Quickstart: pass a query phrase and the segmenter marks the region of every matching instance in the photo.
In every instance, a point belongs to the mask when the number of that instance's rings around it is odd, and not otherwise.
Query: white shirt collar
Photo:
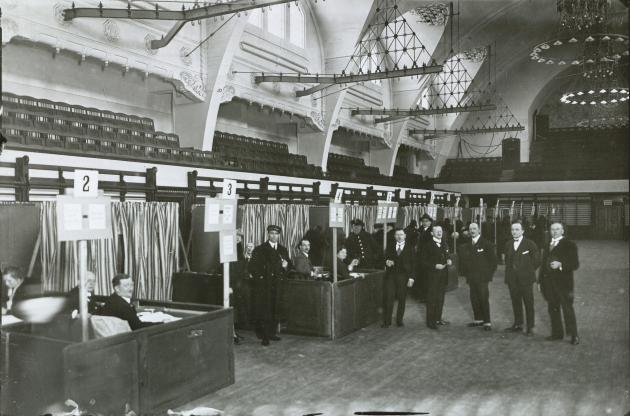
[[[301,252],[307,259],[309,257],[308,254],[309,253]]]
[[[274,248],[275,250],[276,246],[277,243],[274,243],[270,241],[269,242],[270,246]]]
[[[131,304],[131,298],[126,297],[122,297],[127,303]]]
[[[551,242],[552,241],[554,243],[558,243],[563,237],[564,236],[561,236],[557,238],[552,238]]]
[[[405,245],[405,241],[401,241],[403,242],[397,242],[398,247],[399,246],[403,246]]]
[[[516,243],[520,243],[522,241],[523,237],[524,236],[519,237],[518,239],[514,240],[512,240]]]
[[[438,238],[433,237],[433,241],[434,241],[439,244],[441,244],[441,239],[436,239]]]
[[[476,244],[480,238],[480,235],[479,235],[476,237],[472,238],[473,243],[475,243]]]

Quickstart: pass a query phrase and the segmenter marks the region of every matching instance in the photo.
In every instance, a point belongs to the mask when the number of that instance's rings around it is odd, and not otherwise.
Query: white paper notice
[[[226,257],[233,256],[234,252],[233,248],[234,242],[234,236],[230,234],[231,235],[224,235],[223,238],[222,245],[224,257]]]
[[[338,209],[337,207],[337,222],[343,222],[344,220],[344,209],[343,207],[339,207]]]
[[[227,204],[223,206],[223,224],[231,224],[233,221],[233,205],[231,205]]]
[[[384,215],[383,210],[384,212],[383,206],[378,206],[377,218],[381,219],[384,218]]]
[[[330,212],[330,222],[337,222],[337,213],[336,209],[331,209]]]
[[[106,206],[103,204],[89,204],[88,209],[88,228],[91,230],[99,230],[106,229]]]
[[[211,203],[206,205],[206,216],[207,224],[214,225],[220,224],[219,223],[219,217],[220,207],[218,203]]]
[[[82,230],[82,204],[65,203],[63,207],[63,214],[64,226],[66,230]]]

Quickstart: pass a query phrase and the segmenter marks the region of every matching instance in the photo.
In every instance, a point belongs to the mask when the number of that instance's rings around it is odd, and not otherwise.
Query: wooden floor
[[[536,293],[536,335],[531,338],[498,330],[512,325],[512,312],[501,265],[491,286],[491,312],[495,329],[490,333],[464,326],[472,319],[467,286],[461,281],[458,289],[446,295],[445,316],[452,324],[436,333],[423,326],[424,306],[414,302],[408,303],[404,328],[383,329],[375,325],[335,341],[306,337],[284,335],[282,340],[264,349],[255,339],[252,333],[245,333],[246,341],[236,348],[236,384],[182,407],[208,406],[224,410],[227,415],[299,415],[318,412],[328,415],[350,415],[356,411],[426,411],[439,416],[511,415],[568,415],[572,416],[621,415],[630,410],[628,293],[629,283],[628,243],[616,241],[583,241],[579,244],[581,267],[576,276],[576,308],[581,344],[574,347],[567,342],[549,342],[544,339],[550,332],[546,305],[540,293]]]

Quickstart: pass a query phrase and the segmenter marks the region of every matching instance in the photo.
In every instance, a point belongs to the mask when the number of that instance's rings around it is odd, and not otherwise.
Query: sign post
[[[230,267],[229,263],[237,260],[236,235],[237,202],[236,195],[236,181],[228,179],[223,180],[223,190],[221,198],[205,198],[204,227],[204,232],[219,232],[220,248],[220,261],[223,265],[223,306],[227,309],[230,305],[229,301],[230,291],[230,283],[229,279]]]
[[[78,241],[79,257],[79,308],[83,341],[88,341],[88,315],[86,282],[87,278],[87,240],[102,239],[112,239],[111,216],[111,201],[109,197],[99,195],[98,186],[98,171],[75,170],[74,189],[66,191],[66,195],[58,195],[56,204],[57,224],[57,233],[58,241]]]
[[[333,254],[332,258],[333,276],[333,282],[337,283],[337,261],[336,259],[338,243],[337,238],[337,228],[344,228],[345,212],[345,205],[341,203],[334,202],[329,204],[329,226],[332,230],[333,234]]]

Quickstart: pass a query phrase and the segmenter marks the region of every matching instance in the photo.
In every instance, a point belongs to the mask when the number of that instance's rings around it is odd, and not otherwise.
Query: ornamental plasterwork
[[[236,91],[233,85],[228,85],[218,91],[220,94],[220,102],[223,103],[228,102],[232,100],[236,94]]]
[[[465,59],[474,63],[480,63],[484,61],[487,55],[487,48],[485,47],[479,47],[477,48],[472,48],[468,50],[463,52]]]
[[[320,112],[315,111],[311,111],[310,116],[310,118],[315,126],[321,131],[325,130],[324,121],[324,117],[322,113]]]
[[[145,36],[144,41],[144,43],[146,52],[150,55],[156,55],[158,52],[158,50],[154,49],[151,48],[151,41],[153,40],[157,40],[158,38],[156,35],[149,33]]]
[[[111,42],[117,42],[120,38],[120,31],[118,26],[116,22],[111,19],[108,19],[103,22],[103,32],[106,39]]]
[[[235,75],[236,75],[234,72],[235,70],[233,66],[230,66],[230,67],[227,74],[227,78],[229,81],[233,81],[235,79]]]
[[[449,6],[445,3],[436,3],[416,8],[411,10],[411,14],[418,17],[418,22],[425,23],[430,25],[439,26],[445,25],[449,14]]]
[[[199,74],[188,72],[190,71],[181,71],[179,75],[179,79],[183,85],[184,88],[178,88],[182,93],[188,96],[192,95],[195,100],[203,101],[206,99],[207,95],[205,84],[203,80]]]
[[[5,17],[1,17],[2,33],[2,40],[3,44],[8,43],[12,38],[18,34],[19,28],[17,22],[12,19]]]
[[[72,23],[70,22],[72,21],[65,21],[64,19],[64,15],[63,11],[71,6],[70,5],[69,3],[61,2],[59,2],[54,4],[53,9],[53,14],[55,19],[60,25],[64,25],[66,26]],[[7,8],[6,4],[4,7]]]
[[[184,65],[189,66],[192,64],[192,58],[190,55],[191,50],[185,46],[182,46],[179,51],[180,60],[181,60]]]

